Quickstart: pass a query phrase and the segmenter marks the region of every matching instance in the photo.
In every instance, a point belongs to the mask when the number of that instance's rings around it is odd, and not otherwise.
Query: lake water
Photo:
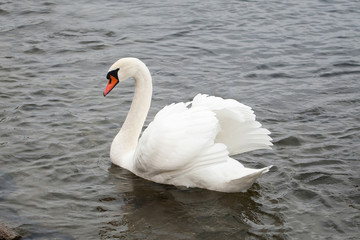
[[[0,220],[14,227],[27,239],[359,239],[360,223],[360,2],[348,0],[262,1],[114,1],[12,1],[0,0]],[[103,91],[107,82],[105,78],[109,66],[118,59],[127,56],[141,58],[148,66],[154,79],[154,96],[146,125],[162,107],[173,102],[188,101],[200,92],[236,100],[253,107],[259,121],[272,132],[274,143],[273,150],[256,151],[234,156],[245,165],[254,168],[274,165],[270,172],[262,176],[247,192],[227,194],[198,189],[181,189],[149,182],[111,164],[109,157],[110,144],[125,118],[131,102],[134,85],[132,81],[123,82],[104,99]]]

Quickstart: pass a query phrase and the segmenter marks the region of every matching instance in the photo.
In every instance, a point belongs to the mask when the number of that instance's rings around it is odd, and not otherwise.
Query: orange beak
[[[114,77],[110,75],[110,77],[107,85],[105,90],[103,94],[105,97],[119,82],[119,80]]]

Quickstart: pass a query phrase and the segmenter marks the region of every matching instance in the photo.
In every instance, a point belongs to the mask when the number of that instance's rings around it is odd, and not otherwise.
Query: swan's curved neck
[[[132,103],[129,111],[125,121],[122,126],[119,132],[116,136],[112,144],[110,154],[111,160],[117,164],[121,166],[130,170],[132,166],[130,166],[135,149],[150,107],[152,94],[152,81],[150,73],[147,67],[141,61],[135,64],[137,69],[133,77],[135,80],[135,90]]]

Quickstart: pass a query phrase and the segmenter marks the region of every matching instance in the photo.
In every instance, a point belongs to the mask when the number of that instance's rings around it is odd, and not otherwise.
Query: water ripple
[[[54,3],[40,0],[35,2],[4,1],[0,3],[0,100],[0,144],[1,148],[0,195],[2,219],[12,223],[24,233],[24,238],[85,239],[113,238],[144,239],[358,239],[358,219],[360,178],[358,173],[360,116],[359,55],[359,10],[357,1],[299,1],[295,2],[229,1],[188,1],[174,2],[154,1],[140,4],[135,1],[112,2],[66,1]],[[109,151],[111,141],[125,118],[132,99],[134,82],[122,82],[111,97],[103,98],[102,90],[106,82],[105,76],[110,64],[124,55],[138,57],[146,62],[153,76],[154,84],[153,102],[146,125],[163,106],[173,102],[188,101],[199,92],[235,99],[253,107],[259,121],[272,132],[275,150],[250,152],[235,157],[249,167],[274,166],[269,173],[260,178],[247,193],[223,194],[197,189],[183,189],[151,183],[110,164]]]

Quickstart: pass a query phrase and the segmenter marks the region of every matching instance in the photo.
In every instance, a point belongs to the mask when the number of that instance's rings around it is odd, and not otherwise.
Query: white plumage
[[[226,192],[246,191],[258,177],[269,170],[271,166],[260,169],[254,169],[246,168],[239,162],[229,156],[257,149],[270,149],[271,143],[270,133],[266,128],[261,128],[261,124],[255,120],[255,116],[251,108],[232,99],[227,99],[199,94],[194,98],[192,102],[171,104],[160,110],[139,139],[140,132],[143,125],[150,106],[152,88],[151,77],[147,67],[140,60],[131,58],[117,60],[109,70],[109,83],[105,95],[115,86],[114,81],[122,81],[130,77],[134,77],[136,82],[135,92],[133,102],[127,118],[112,144],[110,154],[111,159],[113,163],[129,170],[140,177],[159,183],[170,184],[178,186],[205,188],[211,190]]]

